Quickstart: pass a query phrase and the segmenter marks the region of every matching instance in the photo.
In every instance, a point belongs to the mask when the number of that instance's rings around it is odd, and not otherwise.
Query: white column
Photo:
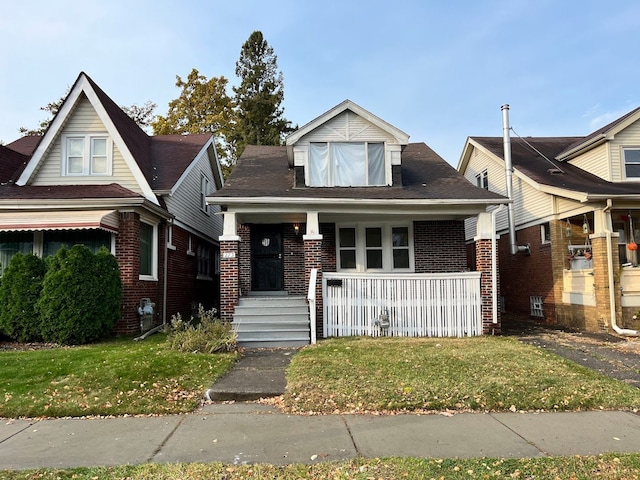
[[[321,240],[322,236],[319,229],[319,219],[317,211],[307,211],[306,230],[306,234],[303,236],[303,240]]]
[[[240,238],[237,233],[237,229],[236,212],[225,211],[227,212],[223,212],[224,219],[223,226],[223,235],[219,237],[219,241],[240,241]]]

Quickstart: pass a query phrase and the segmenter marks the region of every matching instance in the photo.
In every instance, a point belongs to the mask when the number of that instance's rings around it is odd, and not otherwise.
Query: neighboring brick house
[[[81,72],[45,134],[40,137],[24,137],[0,148],[0,273],[16,252],[31,252],[44,256],[54,254],[61,245],[85,244],[94,251],[104,245],[118,258],[123,284],[122,316],[116,325],[116,332],[124,334],[140,332],[142,327],[138,311],[141,300],[146,297],[155,304],[154,324],[160,324],[179,311],[188,317],[199,302],[210,308],[219,304],[217,265],[219,250],[217,238],[221,232],[221,219],[214,215],[218,209],[206,204],[205,196],[221,187],[223,183],[212,134],[149,136],[85,74]]]
[[[510,147],[513,170],[513,204],[516,240],[509,239],[506,210],[496,214],[499,239],[501,290],[505,312],[530,317],[545,323],[591,331],[606,331],[635,334],[640,326],[640,322],[633,318],[640,308],[640,270],[635,242],[640,236],[640,109],[636,109],[585,137],[511,137]],[[471,182],[500,194],[506,194],[504,137],[468,137],[457,169]],[[470,218],[467,222],[466,239],[471,242],[475,229],[475,221]],[[528,247],[529,252],[510,254],[509,243]]]
[[[503,203],[505,198],[470,184],[424,143],[409,143],[407,134],[347,100],[289,135],[285,146],[248,146],[222,189],[206,197],[209,204],[223,206],[224,232],[220,238],[221,258],[221,317],[235,322],[241,343],[249,345],[287,345],[308,343],[318,336],[361,335],[476,335],[500,330],[499,318],[491,308],[490,257],[481,254],[477,272],[468,272],[464,238],[464,218],[484,212],[487,206]],[[479,249],[484,252],[491,239],[486,228],[478,238]],[[305,296],[312,303],[309,311],[304,302]]]

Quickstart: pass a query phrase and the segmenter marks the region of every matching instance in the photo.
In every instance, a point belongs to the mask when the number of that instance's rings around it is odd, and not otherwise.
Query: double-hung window
[[[111,175],[112,171],[112,142],[106,135],[64,135],[62,141],[63,150],[62,159],[62,175],[68,176],[72,176],[76,175],[81,176],[99,176]]]
[[[640,148],[624,148],[623,152],[625,171],[625,178],[632,180],[640,180]]]
[[[201,175],[200,192],[200,207],[202,211],[208,214],[209,212],[209,206],[206,201],[206,195],[209,193],[210,185],[208,178],[203,174]]]
[[[363,142],[312,142],[309,148],[309,186],[323,187],[342,186],[374,186],[385,185],[385,156],[383,143]]]
[[[489,190],[488,175],[488,174],[487,170],[485,170],[480,173],[476,175],[476,186],[477,186],[486,190]]]
[[[400,271],[413,272],[413,253],[412,230],[410,225],[383,224],[374,226],[370,225],[338,226],[337,231],[338,270],[393,272]]]
[[[157,254],[158,250],[157,241],[157,225],[153,225],[142,221],[140,223],[140,250],[139,254],[140,258],[140,263],[139,276],[141,280],[157,280]]]

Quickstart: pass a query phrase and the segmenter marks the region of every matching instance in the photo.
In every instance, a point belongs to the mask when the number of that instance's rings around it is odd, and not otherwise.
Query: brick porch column
[[[322,287],[322,236],[315,235],[314,238],[304,238],[304,254],[305,276],[305,285],[309,286],[310,277],[310,273],[313,268],[317,268],[318,272],[315,291],[316,291],[316,336],[321,339],[323,332],[323,310]],[[306,235],[304,237],[311,237]]]
[[[239,292],[239,240],[220,240],[220,316],[221,320],[229,322],[233,320],[234,307],[238,304]]]
[[[590,236],[592,247],[594,283],[597,318],[591,318],[585,315],[585,326],[588,331],[612,331],[611,324],[610,292],[609,285],[607,250],[607,240],[605,235],[595,234]],[[619,258],[617,254],[618,250],[617,235],[611,238],[611,250],[613,254],[613,264],[616,324],[622,326],[622,315],[620,281],[618,273],[620,266]]]
[[[116,258],[119,265],[122,284],[121,317],[115,326],[114,331],[118,334],[128,334],[140,332],[140,322],[137,311],[141,296],[139,275],[140,261],[140,218],[138,213],[132,212],[119,212],[119,232],[116,236]]]
[[[481,311],[483,330],[483,334],[501,334],[501,313],[499,303],[497,310],[497,323],[493,323],[493,306],[492,271],[492,245],[491,238],[493,226],[490,213],[482,213],[478,215],[477,230],[477,236],[474,238],[476,251],[476,271],[481,272]],[[497,261],[498,257],[498,237],[496,234],[496,240],[495,244],[496,252],[496,265],[495,265],[497,276],[496,287],[496,298],[499,298],[499,273]]]

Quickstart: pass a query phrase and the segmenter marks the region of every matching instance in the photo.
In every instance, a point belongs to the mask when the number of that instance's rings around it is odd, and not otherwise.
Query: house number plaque
[[[222,254],[222,258],[227,259],[231,259],[236,257],[236,253],[234,252],[223,252]]]

